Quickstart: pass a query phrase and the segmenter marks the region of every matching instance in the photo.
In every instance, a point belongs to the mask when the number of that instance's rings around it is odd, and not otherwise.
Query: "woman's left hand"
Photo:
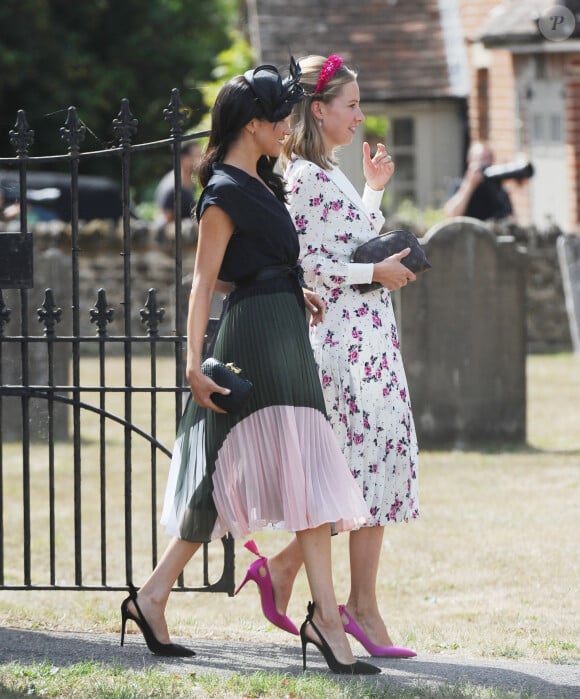
[[[363,169],[366,182],[372,189],[379,191],[384,188],[394,172],[395,167],[392,158],[388,153],[384,144],[378,143],[375,155],[371,158],[370,146],[368,142],[363,142]]]
[[[310,326],[315,326],[322,322],[324,319],[326,309],[323,301],[320,296],[308,289],[304,288],[303,291],[306,308],[311,313],[310,322]]]

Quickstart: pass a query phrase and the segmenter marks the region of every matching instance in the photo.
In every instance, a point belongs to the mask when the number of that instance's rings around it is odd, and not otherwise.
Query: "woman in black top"
[[[321,299],[301,286],[301,274],[297,262],[299,246],[294,226],[286,208],[283,181],[272,169],[290,129],[286,120],[293,104],[302,98],[297,64],[291,64],[291,77],[283,81],[273,66],[262,66],[228,82],[220,91],[213,109],[211,135],[199,174],[204,189],[198,202],[199,238],[188,318],[187,378],[193,399],[188,402],[176,439],[162,518],[173,538],[153,573],[137,593],[133,586],[122,606],[123,630],[127,618],[137,622],[153,652],[165,655],[192,655],[192,651],[171,643],[163,614],[171,588],[182,569],[201,544],[229,532],[236,538],[273,526],[295,532],[301,544],[313,601],[300,631],[305,663],[306,644],[313,643],[323,654],[331,670],[342,673],[376,673],[380,669],[354,659],[339,617],[332,579],[329,526],[346,531],[366,522],[370,514],[335,440],[325,412],[324,402],[305,323],[305,305],[311,313],[312,324],[323,320],[324,310]],[[236,363],[255,386],[249,402],[241,412],[232,415],[219,409],[211,399],[212,393],[228,393],[201,372],[201,350],[213,292],[218,279],[232,285],[211,354],[220,361]]]

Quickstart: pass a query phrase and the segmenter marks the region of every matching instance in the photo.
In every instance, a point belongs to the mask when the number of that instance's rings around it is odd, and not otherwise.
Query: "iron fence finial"
[[[44,301],[41,307],[37,309],[38,318],[39,322],[44,323],[45,329],[45,336],[50,337],[54,335],[55,326],[61,320],[62,314],[62,309],[56,306],[53,295],[52,289],[48,288],[45,291],[45,296]]]
[[[176,88],[172,88],[171,97],[168,107],[164,109],[163,113],[164,119],[170,123],[171,128],[170,132],[173,137],[177,137],[181,135],[184,127],[189,118],[191,111],[188,107],[184,106],[181,100],[179,90]]]
[[[28,148],[34,141],[34,130],[30,129],[26,117],[24,110],[18,110],[14,129],[10,130],[9,135],[11,144],[13,145],[18,157],[26,157],[28,153]]]
[[[60,131],[62,139],[68,146],[69,153],[78,153],[80,143],[84,140],[86,132],[86,128],[79,118],[75,106],[70,106],[67,113],[67,117],[65,122],[65,126],[61,127]]]
[[[105,289],[100,288],[97,293],[97,300],[94,308],[89,309],[90,321],[96,324],[98,331],[98,335],[102,337],[107,334],[107,324],[113,320],[114,314],[114,310],[108,306]]]
[[[132,136],[136,133],[139,121],[132,115],[129,104],[129,100],[126,98],[121,99],[121,107],[118,116],[113,121],[113,129],[119,140],[120,145],[123,147],[127,147],[131,145]]]
[[[158,308],[156,289],[152,288],[148,291],[147,301],[144,308],[140,310],[141,322],[146,325],[147,329],[148,335],[155,337],[158,333],[158,323],[163,319],[165,312],[164,308]]]

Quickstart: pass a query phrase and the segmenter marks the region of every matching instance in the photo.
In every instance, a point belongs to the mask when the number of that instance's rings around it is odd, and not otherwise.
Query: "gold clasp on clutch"
[[[224,365],[235,374],[240,374],[242,370],[233,363],[231,362]]]

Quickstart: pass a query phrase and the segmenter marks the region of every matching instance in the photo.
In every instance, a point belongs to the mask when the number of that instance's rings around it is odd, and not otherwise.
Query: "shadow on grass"
[[[295,641],[291,644],[243,643],[218,639],[197,641],[194,645],[197,655],[192,658],[164,658],[150,654],[139,635],[130,634],[123,649],[119,645],[119,636],[110,634],[53,633],[13,629],[0,629],[0,663],[16,663],[22,666],[46,662],[56,667],[71,667],[79,663],[91,662],[116,672],[123,669],[144,672],[148,670],[175,673],[190,673],[228,676],[233,674],[248,675],[258,672],[302,676],[301,647]],[[371,659],[383,670],[380,676],[358,677],[329,675],[321,655],[310,649],[307,658],[309,670],[316,675],[324,673],[341,685],[353,683],[371,690],[402,688],[471,686],[514,692],[544,699],[564,699],[575,696],[580,676],[578,666],[518,663],[502,660],[464,660],[454,657],[428,656],[407,660]],[[175,639],[190,646],[192,639]],[[24,696],[18,694],[0,696]]]
[[[0,682],[0,699],[22,699],[25,697],[30,697],[30,694],[12,690],[7,688],[5,685]]]

